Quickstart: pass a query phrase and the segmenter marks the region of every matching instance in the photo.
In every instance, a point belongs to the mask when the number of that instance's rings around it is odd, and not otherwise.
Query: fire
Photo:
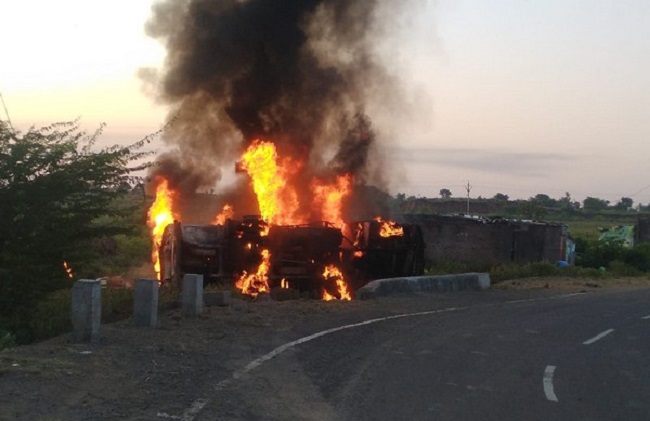
[[[233,206],[229,204],[225,204],[222,209],[221,213],[218,214],[214,219],[212,223],[212,224],[217,225],[224,225],[227,219],[232,219],[234,216],[234,210]]]
[[[161,244],[163,232],[166,226],[174,222],[177,217],[173,212],[174,192],[169,188],[168,181],[162,177],[157,177],[156,198],[149,210],[148,215],[148,225],[152,231],[152,261],[158,278],[160,281],[160,262],[158,250]]]
[[[323,275],[326,279],[331,278],[335,278],[338,292],[341,300],[351,300],[351,296],[346,283],[340,270],[336,267],[332,265],[325,266],[325,269]],[[334,300],[337,298],[329,294],[326,290],[323,293],[323,300],[328,301]]]
[[[73,272],[72,268],[68,265],[66,261],[64,259],[63,264],[63,266],[66,273],[69,278],[73,278]]]
[[[257,269],[256,273],[248,274],[245,270],[236,282],[236,287],[241,290],[242,294],[249,295],[253,297],[257,297],[261,293],[270,291],[267,274],[268,274],[270,267],[270,252],[267,250],[262,250],[262,261]]]
[[[247,172],[252,180],[252,185],[258,201],[261,218],[270,225],[289,225],[305,223],[305,218],[301,218],[299,200],[295,187],[291,184],[292,176],[298,173],[303,163],[290,157],[279,158],[274,143],[255,139],[244,153],[238,168]],[[334,184],[326,184],[314,178],[311,187],[313,195],[312,204],[313,209],[318,209],[321,218],[340,227],[344,225],[342,214],[342,202],[350,194],[353,181],[352,175],[348,174],[336,177]],[[263,260],[255,274],[243,273],[235,285],[244,293],[256,297],[261,292],[269,292],[268,277],[271,257],[269,251],[263,251]],[[335,278],[339,296],[344,300],[351,300],[351,295],[340,271],[335,266],[327,266],[323,275],[327,278]],[[281,279],[280,288],[288,288],[290,283],[285,279]],[[325,291],[323,299],[336,299]]]
[[[393,221],[385,221],[380,217],[376,217],[375,220],[381,224],[380,236],[383,237],[400,236],[404,236],[403,228]]]
[[[242,158],[242,169],[246,171],[252,179],[253,188],[258,200],[261,218],[271,224],[292,224],[299,223],[295,217],[299,208],[298,194],[288,181],[289,176],[291,160],[283,160],[284,165],[278,165],[278,157],[275,145],[271,142],[255,140],[246,151]]]
[[[321,209],[321,215],[324,220],[332,223],[338,227],[342,227],[344,223],[342,216],[342,202],[350,193],[353,179],[351,174],[338,176],[335,183],[331,185],[323,184],[316,179],[312,184],[312,191],[314,195],[314,209]]]

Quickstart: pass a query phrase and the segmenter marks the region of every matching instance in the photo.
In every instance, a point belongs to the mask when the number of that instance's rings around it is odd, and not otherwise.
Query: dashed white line
[[[589,345],[603,338],[615,330],[613,329],[609,329],[600,333],[594,337],[582,343],[585,345]]]
[[[641,318],[643,319],[650,319],[650,315],[647,316],[643,317]]]
[[[550,401],[554,402],[558,402],[558,399],[554,391],[553,381],[553,377],[556,366],[549,365],[545,369],[543,379],[543,388],[546,398]]]

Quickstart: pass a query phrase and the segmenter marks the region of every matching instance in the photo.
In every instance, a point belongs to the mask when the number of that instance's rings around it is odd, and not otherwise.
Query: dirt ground
[[[420,296],[394,297],[365,301],[339,302],[324,302],[312,300],[273,301],[269,299],[254,301],[234,298],[230,307],[206,307],[203,316],[194,319],[182,318],[178,308],[160,311],[158,328],[137,328],[128,320],[101,326],[101,344],[93,345],[71,343],[69,334],[40,343],[0,351],[0,420],[161,420],[168,414],[182,414],[197,403],[197,397],[213,393],[215,386],[230,378],[252,361],[283,344],[329,328],[382,316],[453,306],[461,300],[479,302],[489,301],[491,297],[508,295],[517,298],[569,292],[595,292],[606,289],[650,286],[650,279],[593,280],[549,278],[537,278],[499,283],[489,291],[429,294],[424,299]],[[245,414],[234,411],[227,419],[246,419]]]

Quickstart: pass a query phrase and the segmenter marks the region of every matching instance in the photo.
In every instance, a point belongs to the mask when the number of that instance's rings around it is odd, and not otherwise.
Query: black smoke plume
[[[366,110],[366,97],[381,84],[390,83],[390,79],[372,53],[380,23],[376,18],[377,0],[166,0],[153,5],[152,16],[146,27],[147,33],[163,43],[167,51],[164,67],[158,71],[143,70],[142,75],[155,85],[159,100],[169,105],[176,120],[164,135],[164,140],[174,148],[161,156],[154,172],[173,176],[172,184],[188,194],[198,189],[214,187],[224,168],[230,171],[246,146],[255,139],[272,140],[276,145],[280,156],[290,155],[309,163],[299,176],[306,187],[314,175],[352,172],[358,182],[364,182],[369,153],[375,145],[374,136]]]

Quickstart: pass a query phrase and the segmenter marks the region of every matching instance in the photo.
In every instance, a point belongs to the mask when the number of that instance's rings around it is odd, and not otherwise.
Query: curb
[[[466,273],[460,274],[429,276],[406,277],[396,278],[379,279],[372,281],[357,291],[357,298],[362,299],[370,299],[378,297],[403,293],[434,292],[451,292],[469,289],[478,290],[484,290],[490,288],[490,278],[488,273]]]

